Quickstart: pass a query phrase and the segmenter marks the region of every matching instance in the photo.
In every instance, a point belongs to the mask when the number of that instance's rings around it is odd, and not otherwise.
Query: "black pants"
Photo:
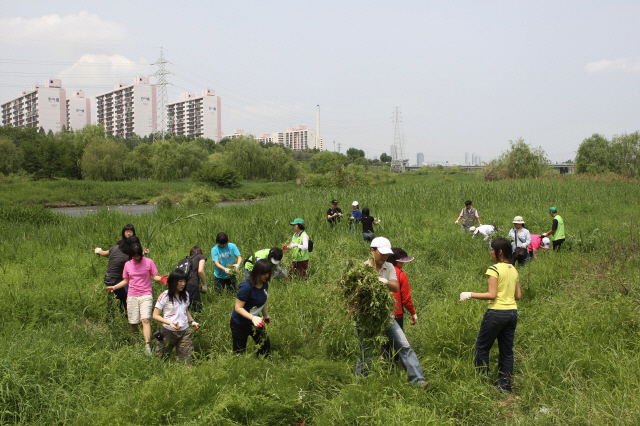
[[[270,353],[270,341],[264,329],[264,327],[258,328],[250,324],[242,325],[238,324],[231,318],[230,323],[232,338],[233,352],[237,354],[245,353],[248,337],[251,336],[257,346],[259,345],[257,356],[264,355],[268,356]]]
[[[227,279],[217,278],[214,279],[214,290],[220,294],[222,294],[223,289],[226,289],[228,293],[235,293],[236,289],[236,285],[235,278],[232,277]]]
[[[490,350],[496,340],[498,341],[499,350],[498,365],[499,378],[496,387],[500,390],[511,392],[511,378],[513,371],[513,346],[518,317],[518,313],[517,309],[511,310],[500,310],[488,309],[483,318],[477,338],[475,346],[475,366],[487,374],[489,371],[489,356]]]
[[[194,284],[192,283],[187,283],[186,288],[189,294],[190,302],[189,308],[191,312],[197,312],[195,313],[201,312],[202,308],[202,303],[200,289],[199,285],[199,281]]]
[[[561,246],[565,239],[561,239],[557,240],[554,240],[552,243],[553,250],[561,251],[560,250]]]

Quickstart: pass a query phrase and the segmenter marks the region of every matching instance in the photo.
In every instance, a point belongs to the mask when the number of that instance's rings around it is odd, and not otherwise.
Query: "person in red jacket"
[[[408,256],[407,252],[401,248],[392,248],[393,255],[389,257],[388,261],[394,265],[398,280],[399,288],[398,292],[393,293],[396,303],[393,310],[394,312],[395,318],[401,328],[403,329],[403,322],[404,312],[405,308],[411,315],[412,319],[412,325],[417,324],[417,315],[411,297],[411,291],[406,273],[402,270],[405,263],[414,260],[414,257]]]

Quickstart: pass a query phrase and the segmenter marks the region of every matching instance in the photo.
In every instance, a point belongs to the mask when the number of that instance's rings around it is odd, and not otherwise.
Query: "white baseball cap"
[[[360,204],[356,201],[353,201],[352,204],[352,206],[357,206]]]
[[[391,245],[390,241],[386,238],[382,237],[377,237],[372,240],[372,241],[370,245],[371,248],[375,248],[382,254],[392,254],[393,252],[391,249]]]
[[[544,237],[543,239],[542,237],[542,242],[544,247],[542,248],[547,249],[548,249],[551,241],[550,240],[548,237]]]
[[[472,232],[476,231],[477,228],[475,226],[471,226],[469,229],[470,232]]]

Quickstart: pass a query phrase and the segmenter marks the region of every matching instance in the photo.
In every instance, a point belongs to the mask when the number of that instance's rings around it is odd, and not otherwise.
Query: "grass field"
[[[102,212],[82,218],[65,217],[42,208],[0,207],[0,292],[0,336],[0,420],[3,424],[240,425],[570,424],[574,425],[637,424],[640,415],[639,286],[637,232],[639,188],[635,182],[594,182],[569,179],[499,182],[425,178],[414,182],[377,187],[294,191],[251,206],[191,210],[186,213],[205,213],[201,221],[182,221],[167,229],[152,242],[150,256],[163,274],[171,271],[192,245],[200,245],[208,258],[217,233],[224,230],[243,253],[287,243],[291,237],[290,220],[302,217],[315,244],[308,282],[271,283],[268,308],[273,320],[268,329],[274,351],[271,360],[232,355],[229,320],[235,297],[206,294],[204,312],[195,317],[202,329],[193,337],[198,358],[191,369],[171,361],[162,363],[143,355],[143,347],[131,336],[125,319],[106,316],[107,297],[102,280],[107,261],[92,254],[95,246],[106,248],[115,243],[124,224],[132,221],[143,243],[153,230],[177,217],[179,210],[160,211],[152,215],[129,217],[116,212]],[[330,232],[325,215],[330,199],[337,198],[344,209],[355,199],[383,221],[376,234],[407,250],[416,260],[406,265],[419,321],[415,327],[406,322],[405,329],[431,387],[427,392],[408,386],[403,369],[389,371],[378,361],[367,380],[357,381],[353,369],[358,348],[354,329],[333,289],[346,258],[366,259],[368,251],[360,236],[350,234],[345,224]],[[484,223],[494,223],[504,235],[514,215],[523,215],[532,234],[550,229],[549,206],[557,206],[566,223],[567,239],[562,253],[541,253],[540,259],[519,269],[523,291],[516,334],[514,391],[508,398],[495,390],[497,347],[492,352],[492,374],[488,380],[473,369],[473,346],[486,304],[480,301],[457,302],[460,291],[486,291],[484,272],[491,262],[486,245],[478,238],[472,239],[453,224],[466,199],[472,199]],[[207,276],[213,276],[212,265],[207,261]]]

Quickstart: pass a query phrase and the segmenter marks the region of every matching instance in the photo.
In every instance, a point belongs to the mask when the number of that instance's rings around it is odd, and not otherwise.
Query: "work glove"
[[[161,275],[161,281],[166,287],[168,284],[168,277],[167,275],[163,275],[162,277]]]
[[[204,284],[201,287],[201,291],[202,293],[206,293],[207,291],[207,286],[208,285]]]
[[[107,288],[106,286],[106,291],[109,293],[113,291],[114,291],[114,287],[112,286],[108,286]]]
[[[97,247],[96,249],[95,247],[94,253],[97,255],[99,255],[102,250],[102,248]]]
[[[200,331],[199,326],[199,324],[197,322],[193,321],[191,322],[191,326],[195,328],[197,330],[195,331]]]
[[[263,319],[265,324],[270,324],[271,320],[271,318],[270,317],[266,317]]]
[[[144,248],[143,253],[143,255],[147,255],[149,252],[149,248]]]
[[[462,292],[460,295],[460,299],[459,301],[461,302],[469,300],[472,298],[472,292]]]
[[[262,318],[258,316],[253,316],[252,318],[252,322],[254,326],[260,328],[264,326],[264,322]]]
[[[418,319],[417,314],[413,314],[412,317],[413,320],[412,325],[415,325],[417,323]]]
[[[456,220],[455,222],[456,226],[459,222],[459,220]]]
[[[293,243],[291,243],[286,247],[289,248],[293,248],[297,247],[297,244]]]
[[[379,281],[383,284],[389,284],[389,280],[385,278],[379,277],[378,276],[378,281]]]
[[[171,326],[174,330],[179,330],[180,328],[180,324],[176,322],[177,323],[173,323],[172,321]]]
[[[228,268],[224,268],[225,273],[228,275],[230,275],[232,271]]]

